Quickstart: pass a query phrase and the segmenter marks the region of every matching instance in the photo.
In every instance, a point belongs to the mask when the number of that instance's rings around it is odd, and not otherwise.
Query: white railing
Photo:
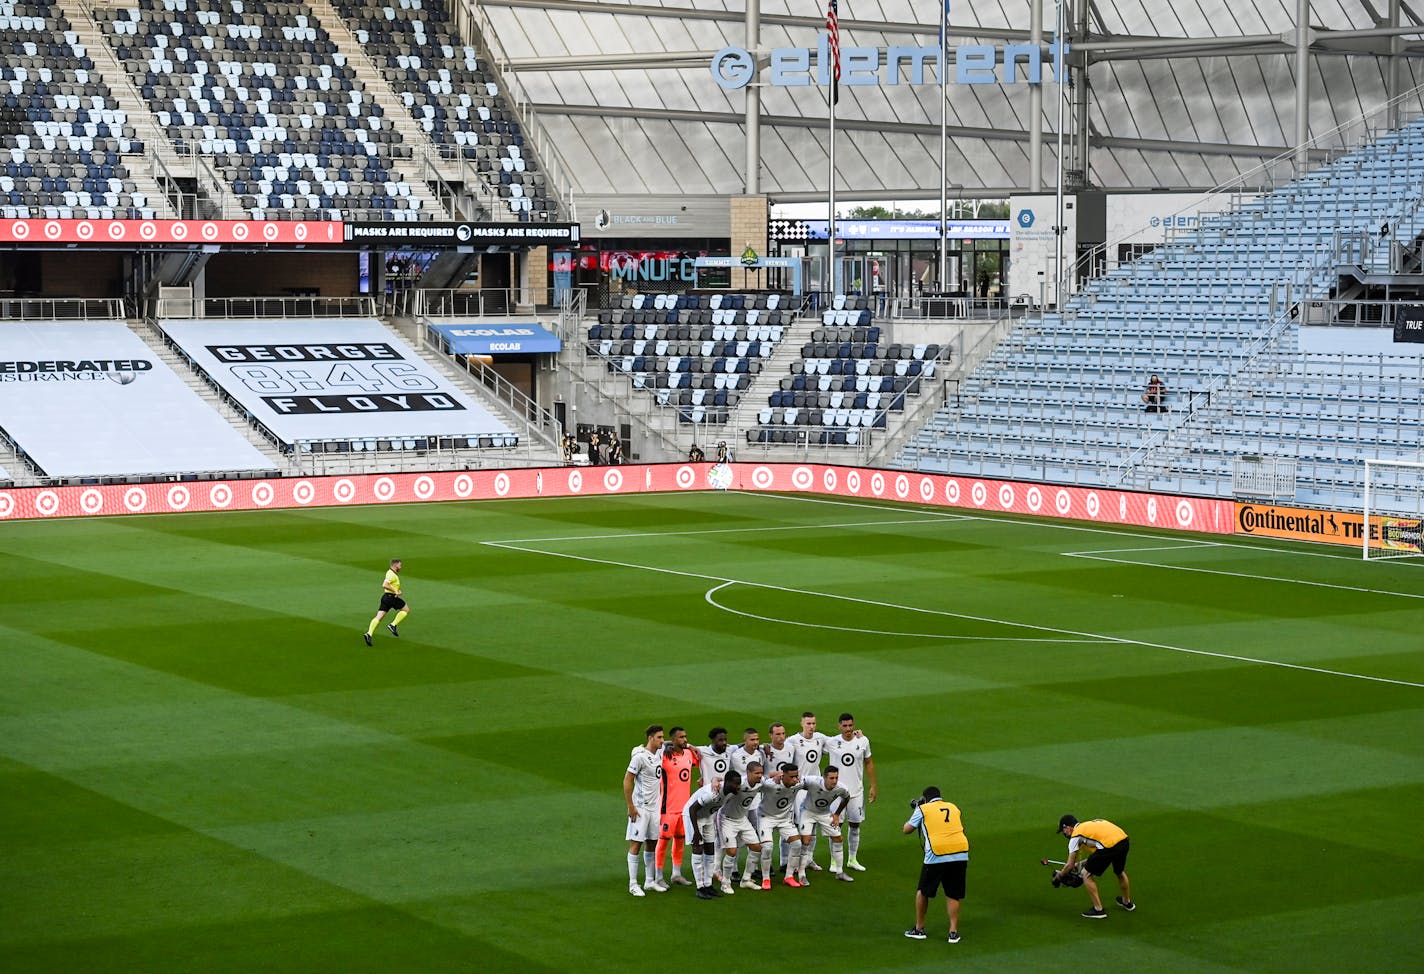
[[[198,299],[185,296],[176,298],[159,298],[152,302],[151,316],[155,318],[255,319],[313,318],[377,318],[375,299],[370,297],[281,296],[213,297]]]
[[[78,320],[111,321],[121,320],[125,318],[122,298],[0,298],[0,321],[71,321]]]
[[[1233,497],[1273,501],[1294,500],[1297,488],[1297,460],[1293,458],[1246,456],[1233,461],[1232,482]]]

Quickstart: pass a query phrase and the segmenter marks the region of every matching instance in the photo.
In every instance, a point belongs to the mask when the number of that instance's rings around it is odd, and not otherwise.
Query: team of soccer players
[[[782,722],[771,723],[766,744],[754,727],[745,729],[740,746],[729,747],[727,728],[715,727],[709,733],[709,745],[690,747],[684,727],[648,726],[645,743],[632,750],[623,785],[627,816],[629,894],[642,898],[646,891],[667,892],[671,885],[694,886],[700,900],[732,894],[740,851],[748,851],[739,885],[745,889],[771,890],[773,850],[779,841],[784,884],[795,889],[810,886],[806,871],[820,871],[813,858],[818,836],[825,835],[831,842],[830,872],[837,881],[854,882],[846,870],[865,871],[857,856],[865,806],[877,799],[876,773],[869,741],[856,727],[851,713],[839,717],[839,734],[833,737],[817,732],[815,715],[807,710],[801,717],[799,734],[789,737]],[[692,844],[692,882],[685,878],[681,869],[685,842]],[[692,770],[697,769],[699,787],[692,791]],[[643,859],[644,881],[638,882],[639,857]],[[673,869],[664,872],[669,851]]]

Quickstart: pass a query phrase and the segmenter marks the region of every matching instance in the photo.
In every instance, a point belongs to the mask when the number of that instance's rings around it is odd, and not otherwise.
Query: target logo
[[[377,500],[382,501],[390,501],[396,496],[396,485],[393,479],[389,477],[380,477],[373,484],[373,492]]]
[[[46,517],[53,516],[58,512],[59,504],[58,494],[54,491],[48,490],[40,492],[35,499],[35,507],[38,513]]]
[[[998,493],[998,501],[1001,509],[1009,510],[1014,506],[1015,498],[1015,493],[1012,485],[1008,484],[1001,484]]]
[[[6,518],[12,515],[14,511],[15,503],[13,497],[8,493],[0,493],[0,518]]]
[[[245,223],[238,223],[232,226],[232,234],[234,239],[238,241],[245,241],[249,235],[249,226]]]
[[[292,497],[295,502],[300,505],[307,505],[313,502],[315,498],[316,492],[314,485],[309,481],[305,480],[301,480],[293,485],[292,493]]]
[[[858,494],[861,489],[861,480],[859,472],[855,470],[848,472],[846,482],[847,486],[847,490],[853,494]]]
[[[982,507],[986,501],[988,494],[986,486],[981,482],[976,482],[972,485],[971,492],[971,499],[974,505]]]
[[[269,222],[262,225],[262,235],[268,242],[277,240],[279,232],[278,226],[275,223]]]
[[[675,475],[675,482],[678,487],[682,489],[689,489],[695,486],[696,478],[696,474],[692,467],[684,465],[678,468]]]
[[[263,481],[254,485],[251,492],[251,500],[253,504],[259,507],[265,507],[270,505],[274,499],[275,495],[275,491],[270,483]]]
[[[297,240],[304,241],[307,239],[307,226],[303,223],[297,223],[294,228],[294,234]]]
[[[1060,489],[1055,496],[1055,509],[1060,516],[1067,516],[1071,510],[1072,503],[1070,494],[1065,490]]]
[[[810,490],[814,483],[814,474],[808,467],[797,467],[792,471],[791,478],[791,482],[793,487],[798,490]]]
[[[83,492],[80,497],[80,507],[83,512],[87,514],[97,514],[102,510],[104,503],[104,498],[102,492],[96,489],[88,489]]]
[[[1154,497],[1150,497],[1147,502],[1147,516],[1150,523],[1155,524],[1157,517],[1157,499]]]
[[[354,482],[349,479],[344,478],[337,481],[333,486],[333,497],[338,503],[345,504],[352,502],[356,495],[356,488]]]
[[[169,508],[172,510],[183,510],[187,508],[191,500],[190,493],[187,487],[181,485],[177,485],[169,489],[166,500]]]
[[[1036,486],[1031,486],[1027,492],[1026,497],[1027,504],[1030,510],[1035,513],[1039,512],[1042,507],[1043,501],[1042,491]]]
[[[171,225],[170,232],[173,239],[178,241],[185,240],[188,234],[188,224],[181,222],[176,222]]]
[[[434,480],[428,476],[422,475],[415,480],[413,484],[413,492],[418,499],[427,500],[434,496],[436,487]]]
[[[111,221],[107,227],[107,232],[110,239],[115,241],[124,239],[127,234],[127,229],[124,223],[119,221]]]
[[[836,471],[828,468],[823,473],[822,480],[825,491],[834,492],[838,484],[838,477]]]
[[[148,500],[147,491],[141,488],[135,487],[126,491],[124,497],[124,505],[127,510],[132,513],[142,512],[147,506]]]
[[[54,240],[58,239],[62,231],[61,225],[56,221],[48,221],[44,224],[43,231],[44,236],[49,240]]]
[[[582,488],[582,476],[580,471],[576,470],[570,472],[567,483],[570,491],[574,493],[579,493]]]
[[[877,497],[883,496],[885,489],[885,479],[882,473],[876,473],[872,474],[870,481],[871,492]]]
[[[211,487],[209,493],[209,503],[213,508],[220,509],[228,507],[233,499],[233,493],[230,486],[224,483],[218,483]]]
[[[752,477],[753,486],[757,489],[762,490],[766,490],[772,488],[775,482],[775,476],[773,472],[770,468],[763,466],[758,466],[753,470]]]
[[[219,232],[217,224],[209,221],[202,224],[200,228],[200,234],[204,240],[211,241],[216,240]]]
[[[620,470],[614,469],[610,469],[605,472],[603,482],[605,491],[616,492],[622,489],[623,483],[623,476]]]
[[[952,479],[945,482],[944,492],[946,501],[952,505],[957,505],[961,497],[961,488],[958,481]]]
[[[920,499],[925,502],[933,501],[935,490],[933,481],[928,478],[924,478],[920,481],[919,488]]]
[[[904,499],[908,497],[909,493],[909,484],[908,477],[904,475],[900,475],[896,478],[895,485],[895,492],[898,498]]]
[[[1127,518],[1127,500],[1126,495],[1118,494],[1119,504],[1118,503],[1119,514],[1119,520],[1125,521]]]
[[[146,222],[140,223],[139,230],[139,234],[142,239],[147,240],[154,240],[157,234],[157,227],[151,222]]]
[[[1193,506],[1189,501],[1181,500],[1178,504],[1176,510],[1176,517],[1178,525],[1183,528],[1190,528],[1194,522],[1194,510]]]
[[[12,224],[12,235],[17,240],[24,240],[28,238],[30,232],[28,224],[23,221],[17,221]]]
[[[1089,492],[1086,499],[1086,508],[1090,517],[1094,519],[1098,518],[1100,510],[1100,500],[1096,492]]]
[[[497,495],[502,497],[508,495],[510,488],[510,478],[506,473],[500,472],[494,479],[494,490]]]
[[[460,474],[455,479],[452,486],[455,495],[462,498],[468,498],[474,493],[474,480],[469,474]]]
[[[94,234],[94,229],[93,224],[87,221],[82,221],[76,227],[76,234],[82,240],[87,241],[92,239]]]

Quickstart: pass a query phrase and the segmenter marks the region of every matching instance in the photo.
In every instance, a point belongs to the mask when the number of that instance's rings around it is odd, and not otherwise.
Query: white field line
[[[1054,515],[1045,515],[1041,518],[1026,518],[1003,515],[990,516],[952,512],[940,513],[922,506],[920,501],[910,500],[889,504],[748,491],[739,491],[748,496],[780,499],[793,502],[855,507],[872,510],[901,511],[912,510],[927,514],[936,513],[944,520],[984,521],[995,523],[1007,523],[1044,529],[1148,539],[1163,539],[1180,530],[1164,526],[1159,534],[1132,531],[1117,527],[1096,527],[1085,525],[1058,523],[1047,519]],[[1265,545],[1258,542],[1281,539],[1260,538],[1254,543],[1211,540],[1198,540],[1195,544],[1240,549],[1259,554],[1272,554],[1362,561],[1359,546],[1341,546],[1339,551],[1315,551]],[[1381,559],[1374,564],[1413,568],[1424,567],[1420,560],[1402,559]]]
[[[713,597],[715,593],[734,585],[745,584],[740,582],[725,582],[708,590],[704,596],[706,602],[716,608],[731,614],[763,622],[808,628],[862,634],[910,638],[1010,642],[1059,643],[1078,643],[1101,644],[1103,639],[1063,639],[1036,637],[977,636],[930,633],[915,633],[839,626],[822,623],[805,622],[777,617],[765,616],[738,610],[722,604]]]
[[[1424,688],[1424,683],[1420,683],[1238,655],[1206,651],[1102,634],[1043,626],[1006,620],[867,599],[681,570],[650,566],[561,552],[546,551],[510,543],[485,541],[483,545],[515,551],[589,563],[723,583],[734,583],[775,591],[826,598],[855,603],[1008,626],[1040,632],[1094,639],[1105,642],[1146,647],[1193,655],[1387,684]]]
[[[682,531],[627,532],[597,535],[577,535],[557,537],[539,537],[506,539],[483,542],[490,545],[593,540],[615,540],[654,537],[673,537],[737,533],[834,529],[891,525],[940,523],[940,519],[931,517],[904,518],[834,524],[788,525],[778,526],[750,526],[714,529],[697,529]]]
[[[1161,563],[1122,558],[1105,557],[1114,553],[1128,553],[1210,546],[1178,545],[1157,548],[1138,548],[1084,552],[1063,552],[1064,556],[1111,563],[1241,578],[1272,581],[1288,584],[1414,599],[1424,599],[1424,594],[1401,592],[1294,578]]]

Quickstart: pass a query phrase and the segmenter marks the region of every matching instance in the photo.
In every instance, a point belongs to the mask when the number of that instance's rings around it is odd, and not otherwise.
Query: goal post
[[[1424,541],[1421,537],[1421,525],[1424,521],[1424,462],[1369,460],[1365,462],[1365,478],[1363,498],[1363,557],[1367,560],[1408,557],[1424,556]]]

